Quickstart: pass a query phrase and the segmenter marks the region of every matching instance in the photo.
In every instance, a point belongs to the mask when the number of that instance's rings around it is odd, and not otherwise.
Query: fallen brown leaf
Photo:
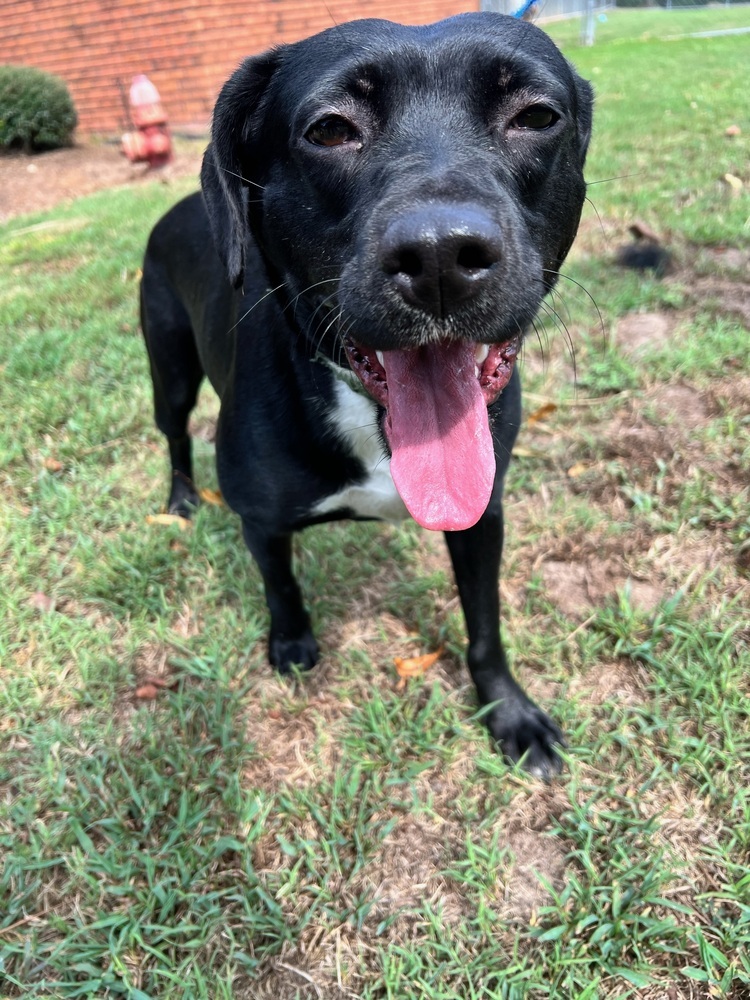
[[[187,519],[175,514],[156,514],[156,515],[146,515],[146,523],[150,525],[159,525],[163,526],[176,525],[182,530],[187,530],[192,526],[192,522]]]
[[[159,696],[158,695],[160,690],[161,689],[152,683],[148,683],[138,687],[135,691],[136,698],[147,700],[152,700]]]
[[[50,458],[46,458],[44,461],[44,468],[51,472],[60,472],[64,467],[62,462],[56,459]]]
[[[178,682],[175,680],[170,678],[154,677],[148,677],[144,679],[144,686],[153,686],[160,689],[167,689],[172,690],[176,689]]]
[[[438,651],[431,653],[409,658],[395,657],[394,662],[397,673],[401,679],[397,685],[397,689],[401,690],[405,687],[406,679],[419,676],[423,674],[433,665],[437,662],[444,652],[442,646]]]
[[[557,410],[557,405],[551,402],[547,402],[530,414],[526,421],[527,426],[531,426],[536,423],[544,419]]]
[[[204,488],[199,491],[199,498],[211,505],[218,506],[224,506],[223,498],[220,491]]]
[[[588,472],[589,466],[583,462],[579,462],[570,467],[567,471],[567,475],[572,478],[578,477]]]
[[[724,179],[730,187],[734,193],[739,193],[742,189],[744,185],[742,179],[731,173],[724,173]]]

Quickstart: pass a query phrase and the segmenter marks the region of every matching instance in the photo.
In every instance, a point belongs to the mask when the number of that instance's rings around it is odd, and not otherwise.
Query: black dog
[[[168,510],[187,516],[198,501],[193,482],[187,420],[205,372],[222,399],[216,445],[219,482],[227,503],[241,516],[245,540],[262,573],[270,614],[269,660],[280,671],[313,667],[319,653],[292,569],[291,533],[329,519],[411,517],[427,528],[445,531],[467,625],[469,666],[490,731],[508,757],[545,776],[559,768],[560,729],[528,698],[509,672],[499,634],[498,578],[503,539],[502,486],[520,419],[520,386],[514,363],[520,344],[574,239],[585,192],[582,170],[590,132],[592,95],[545,34],[532,25],[496,14],[464,14],[433,25],[411,28],[376,19],[352,22],[246,61],[225,85],[218,100],[202,173],[203,194],[184,199],[159,222],[150,237],[143,270],[142,321],[151,361],[157,425],[168,438],[173,477]]]

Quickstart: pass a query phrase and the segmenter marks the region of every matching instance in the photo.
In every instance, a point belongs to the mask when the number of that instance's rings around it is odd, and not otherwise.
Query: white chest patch
[[[328,415],[329,423],[354,456],[363,464],[367,478],[361,483],[348,485],[338,492],[323,499],[312,510],[312,514],[327,514],[346,507],[359,517],[396,521],[406,518],[409,514],[394,485],[390,470],[390,460],[383,449],[377,423],[377,404],[340,378],[335,383],[336,399],[335,405]]]

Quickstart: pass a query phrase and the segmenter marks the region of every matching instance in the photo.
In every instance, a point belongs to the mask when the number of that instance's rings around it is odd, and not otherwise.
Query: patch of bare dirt
[[[528,926],[530,920],[542,905],[549,904],[551,896],[542,883],[541,878],[550,884],[559,887],[563,880],[565,869],[566,844],[560,839],[542,835],[536,832],[519,828],[511,835],[509,842],[515,861],[505,875],[504,899],[502,909],[503,918],[523,926]]]
[[[624,459],[632,466],[642,471],[652,471],[657,468],[659,460],[665,461],[672,457],[674,450],[664,431],[647,423],[639,416],[634,414],[631,409],[629,413],[614,418],[609,424],[605,438],[604,458],[608,459],[617,458]]]
[[[235,980],[232,987],[235,1000],[277,1000],[288,997],[297,1000],[342,1000],[342,998],[354,998],[358,995],[350,990],[331,981],[331,970],[326,967],[328,963],[321,961],[318,966],[308,957],[303,956],[303,961],[293,953],[286,961],[280,958],[267,966],[259,977],[245,986]]]
[[[247,737],[257,751],[247,766],[245,776],[248,785],[255,787],[278,787],[284,784],[297,788],[315,785],[335,767],[336,747],[325,735],[350,705],[333,691],[325,691],[326,684],[317,676],[326,673],[325,657],[316,667],[315,675],[305,687],[305,697],[296,694],[287,681],[274,674],[270,669],[260,671],[247,696],[245,716]],[[319,691],[311,690],[314,684]]]
[[[724,563],[731,553],[731,544],[721,535],[707,530],[699,532],[692,528],[690,530],[682,529],[672,534],[663,534],[654,539],[647,555],[657,571],[672,579],[680,579],[684,582],[685,575],[699,571],[703,573],[709,572]]]
[[[588,612],[610,601],[618,591],[628,589],[630,602],[635,609],[652,611],[666,595],[665,590],[655,582],[633,578],[624,573],[621,565],[615,560],[604,560],[594,557],[580,562],[565,562],[550,560],[542,563],[541,571],[547,597],[566,615],[575,616]]]
[[[48,210],[61,203],[107,188],[149,182],[158,179],[166,183],[175,178],[194,176],[197,184],[204,143],[196,141],[189,143],[178,143],[174,160],[170,165],[159,171],[148,170],[144,164],[132,164],[120,152],[119,145],[90,144],[33,155],[10,153],[0,155],[0,223],[16,216]]]
[[[690,291],[691,297],[702,304],[715,307],[717,311],[734,317],[750,329],[750,281],[735,281],[712,277],[698,277],[691,280]]]
[[[575,696],[581,694],[586,701],[595,705],[603,705],[610,701],[620,705],[635,705],[644,703],[644,695],[642,678],[638,676],[639,668],[631,662],[615,661],[599,663],[584,672],[577,672],[571,676],[569,688],[571,694]]]
[[[669,428],[671,436],[675,434],[682,436],[682,432],[695,430],[703,427],[710,414],[709,406],[701,393],[694,387],[684,383],[676,383],[668,385],[661,385],[649,391],[644,398],[644,402],[650,402],[657,414]]]
[[[742,418],[747,416],[750,412],[750,376],[744,375],[729,375],[713,383],[711,391],[711,399],[718,412],[723,414],[729,411],[734,411]]]
[[[750,274],[750,251],[731,247],[711,247],[705,249],[705,254],[718,269],[723,273],[747,279]]]
[[[624,316],[618,321],[615,328],[615,342],[622,353],[630,357],[638,357],[646,353],[654,348],[658,348],[669,342],[675,326],[675,319],[674,315],[661,312],[633,313]]]

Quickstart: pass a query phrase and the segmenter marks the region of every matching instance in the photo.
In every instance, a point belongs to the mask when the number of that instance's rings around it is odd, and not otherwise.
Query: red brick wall
[[[63,77],[69,87],[79,114],[80,132],[117,133],[126,127],[120,86],[127,91],[132,75],[144,71],[158,87],[173,126],[207,126],[218,88],[243,57],[283,41],[292,41],[352,18],[375,16],[417,24],[437,20],[465,10],[478,10],[480,0],[371,0],[367,4],[349,0],[218,0],[214,3],[185,0],[2,0],[0,19],[0,62],[32,65]]]

